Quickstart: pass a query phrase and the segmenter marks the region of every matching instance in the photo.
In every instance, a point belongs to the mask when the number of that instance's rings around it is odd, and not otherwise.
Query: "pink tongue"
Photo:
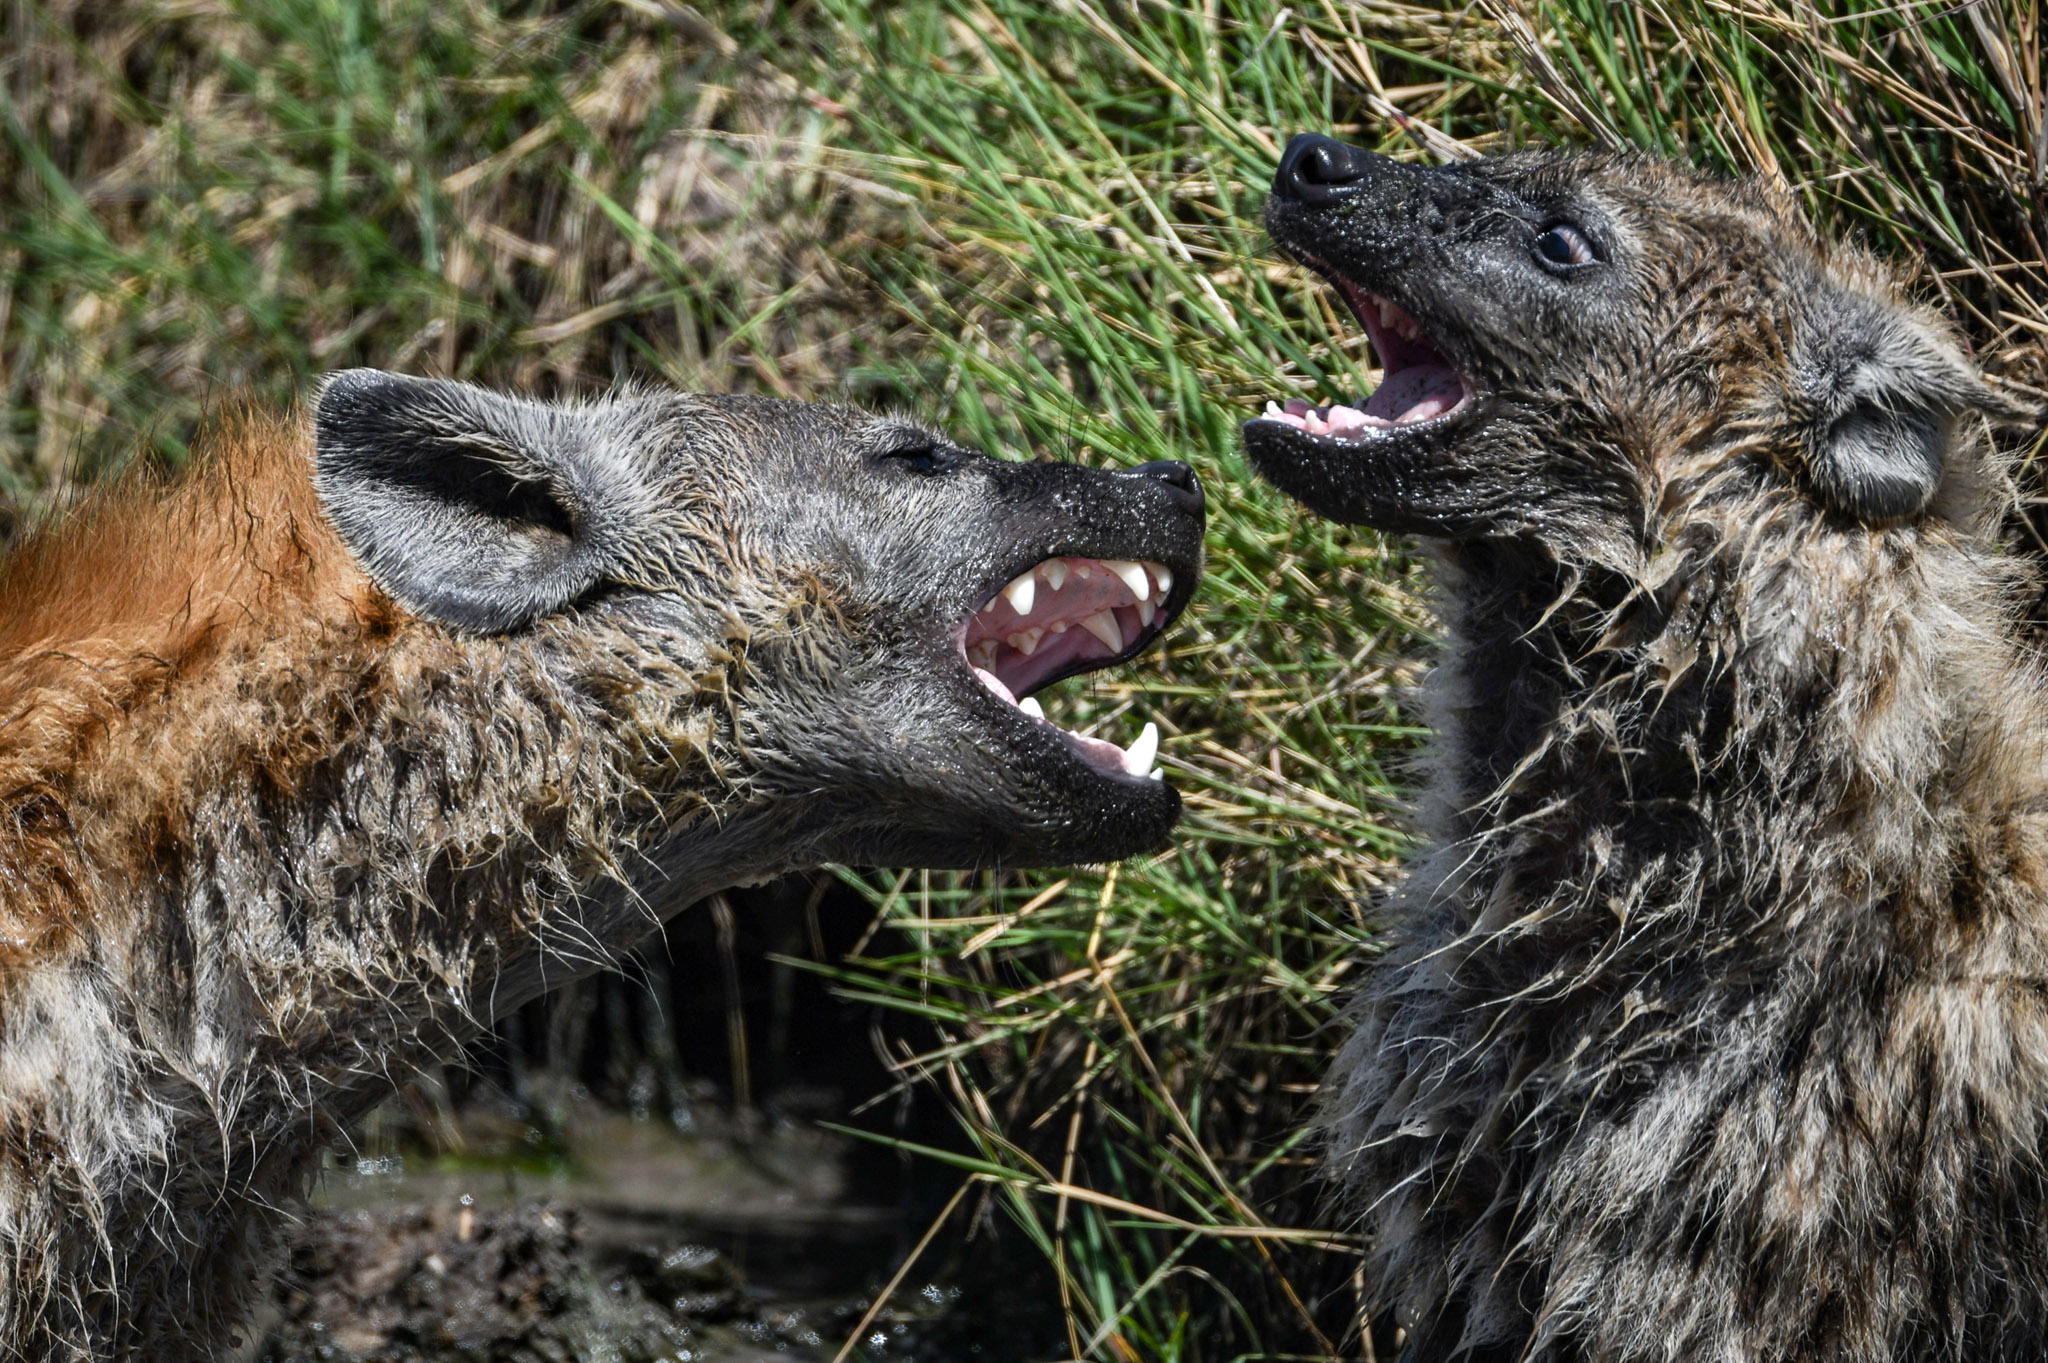
[[[1066,737],[1092,764],[1104,770],[1117,773],[1124,773],[1124,750],[1115,744],[1088,736],[1067,732]]]
[[[1389,374],[1364,406],[1365,413],[1395,423],[1423,421],[1451,410],[1463,397],[1463,388],[1456,371],[1448,366],[1423,364],[1406,367]]]

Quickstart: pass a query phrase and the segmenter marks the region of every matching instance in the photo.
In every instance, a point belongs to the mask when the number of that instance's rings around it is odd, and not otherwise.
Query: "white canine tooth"
[[[1050,590],[1057,592],[1061,590],[1069,574],[1068,565],[1062,560],[1056,558],[1047,561],[1038,567],[1038,574],[1042,576]]]
[[[1162,564],[1151,564],[1150,569],[1158,584],[1158,590],[1162,598],[1171,592],[1174,580],[1171,570]]]
[[[1025,697],[1017,702],[1018,709],[1035,719],[1043,720],[1044,716],[1040,703],[1033,697]]]
[[[1111,611],[1103,610],[1082,620],[1081,626],[1099,640],[1114,653],[1122,651],[1124,644],[1120,629]]]
[[[1032,656],[1044,634],[1042,629],[1034,628],[1022,631],[1009,637],[1007,642],[1026,656]]]
[[[1016,613],[1021,617],[1029,617],[1034,603],[1036,578],[1035,573],[1028,572],[1014,580],[1004,588],[1002,593]]]
[[[1159,733],[1155,723],[1148,722],[1138,738],[1126,750],[1124,760],[1125,771],[1134,776],[1146,775],[1153,768],[1159,745]]]
[[[1144,568],[1135,562],[1119,560],[1108,560],[1104,565],[1128,587],[1135,601],[1142,601],[1150,595],[1150,582]]]
[[[1153,602],[1149,598],[1138,601],[1137,610],[1141,626],[1149,627],[1153,622],[1156,616],[1156,608]]]

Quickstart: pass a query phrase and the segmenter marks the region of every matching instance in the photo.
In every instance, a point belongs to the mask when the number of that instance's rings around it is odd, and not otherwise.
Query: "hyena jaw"
[[[0,1358],[203,1358],[223,1346],[264,1278],[271,1232],[335,1128],[539,990],[608,963],[682,905],[725,886],[827,861],[974,867],[1115,858],[1161,844],[1179,811],[1171,788],[1017,707],[1016,694],[1132,655],[1172,622],[1200,576],[1201,496],[1184,467],[1115,472],[995,462],[900,420],[790,403],[650,394],[580,406],[522,403],[465,387],[355,372],[326,386],[307,425],[246,421],[172,488],[130,481],[17,548],[0,572]],[[980,680],[965,643],[1006,583],[1052,559],[1112,565],[1128,604],[1098,581],[1087,606],[1150,617],[1112,649],[1091,643],[1030,674],[999,643]]]

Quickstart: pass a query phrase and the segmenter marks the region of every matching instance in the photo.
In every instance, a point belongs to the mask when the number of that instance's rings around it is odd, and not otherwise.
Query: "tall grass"
[[[1352,1247],[1317,1227],[1302,1114],[1347,975],[1366,964],[1364,912],[1402,850],[1395,775],[1417,737],[1407,699],[1427,618],[1399,549],[1307,518],[1251,478],[1236,449],[1236,426],[1269,395],[1353,387],[1363,348],[1311,288],[1267,256],[1256,221],[1279,145],[1293,129],[1331,125],[1334,79],[1320,55],[1395,36],[1409,53],[1393,82],[1419,113],[1436,115],[1471,97],[1413,57],[1452,57],[1453,24],[1425,10],[1400,10],[1384,23],[1335,9],[1305,25],[1264,3],[1151,8],[1114,17],[1092,6],[975,1],[889,10],[838,2],[826,11],[862,59],[855,80],[834,88],[877,180],[912,197],[932,231],[909,246],[866,251],[866,267],[926,342],[885,362],[950,426],[995,449],[1119,463],[1179,457],[1198,464],[1211,493],[1210,567],[1200,610],[1140,668],[1070,685],[1050,705],[1061,721],[1124,736],[1148,718],[1165,731],[1165,767],[1188,799],[1188,827],[1176,852],[1111,870],[942,884],[920,876],[882,881],[876,912],[902,945],[833,967],[845,988],[927,1019],[928,1043],[899,1057],[903,1079],[947,1094],[976,1154],[955,1160],[1053,1265],[1068,1351],[1086,1357],[1226,1358],[1239,1351],[1334,1350],[1348,1329]]]
[[[1404,547],[1309,519],[1248,476],[1234,429],[1267,396],[1357,389],[1366,349],[1320,293],[1266,252],[1257,217],[1278,148],[1292,131],[1318,128],[1409,158],[1454,158],[1528,142],[1634,141],[1725,171],[1780,174],[1833,230],[1861,233],[1947,306],[2018,405],[2043,399],[2048,317],[2042,43],[2039,0],[1818,5],[1774,0],[1494,0],[1416,5],[1367,0],[920,0],[686,7],[674,1],[34,0],[12,7],[0,101],[0,488],[26,513],[138,447],[177,462],[203,409],[242,391],[277,400],[320,370],[361,362],[559,391],[631,379],[909,404],[993,451],[1111,463],[1188,458],[1210,490],[1209,578],[1191,616],[1140,666],[1059,688],[1055,717],[1123,739],[1152,718],[1190,819],[1174,851],[1114,868],[1026,875],[847,874],[872,900],[876,928],[849,959],[804,963],[883,1011],[898,1077],[951,1105],[961,1141],[917,1156],[952,1165],[961,1187],[920,1252],[937,1264],[970,1236],[1043,1262],[1055,1337],[1029,1346],[1102,1360],[1369,1355],[1389,1339],[1359,1332],[1355,1247],[1319,1213],[1303,1117],[1349,985],[1374,957],[1373,906],[1406,849],[1400,791],[1419,738],[1411,702],[1432,621]]]
[[[895,200],[847,182],[827,164],[833,119],[702,15],[658,0],[563,4],[349,0],[39,0],[7,9],[0,122],[0,489],[26,508],[143,450],[175,464],[206,407],[249,397],[286,402],[311,374],[369,363],[552,391],[589,390],[632,376],[791,395],[843,389],[857,337],[885,316],[841,262],[847,241],[905,227]],[[736,8],[727,19],[762,34],[765,14]]]

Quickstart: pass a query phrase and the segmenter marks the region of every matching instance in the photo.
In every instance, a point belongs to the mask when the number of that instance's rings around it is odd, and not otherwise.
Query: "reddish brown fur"
[[[146,707],[174,681],[203,686],[210,666],[291,618],[336,633],[335,644],[388,632],[397,618],[390,601],[360,572],[321,513],[310,478],[310,433],[303,420],[248,413],[228,417],[201,445],[201,463],[190,475],[168,485],[141,473],[99,490],[58,524],[30,535],[0,566],[0,885],[0,969],[59,953],[86,901],[79,862],[84,851],[67,812],[78,801],[149,799],[175,788],[183,751],[160,745],[90,765],[111,722]],[[147,855],[144,848],[99,848],[125,866]],[[162,813],[131,826],[162,825]]]
[[[0,1357],[210,1357],[261,1278],[275,1206],[301,1188],[319,1132],[382,1096],[376,1074],[439,1054],[478,1023],[508,954],[531,958],[544,915],[638,836],[619,822],[633,772],[589,725],[621,663],[609,647],[557,629],[546,647],[577,678],[573,695],[532,638],[461,638],[404,612],[357,567],[317,502],[305,424],[245,416],[220,425],[191,474],[174,485],[133,475],[26,542],[0,570],[0,1208]],[[668,734],[695,691],[662,660],[634,654]],[[584,910],[560,926],[599,954],[619,929]],[[684,780],[680,753],[647,749],[647,761]],[[377,888],[358,892],[377,855]]]

